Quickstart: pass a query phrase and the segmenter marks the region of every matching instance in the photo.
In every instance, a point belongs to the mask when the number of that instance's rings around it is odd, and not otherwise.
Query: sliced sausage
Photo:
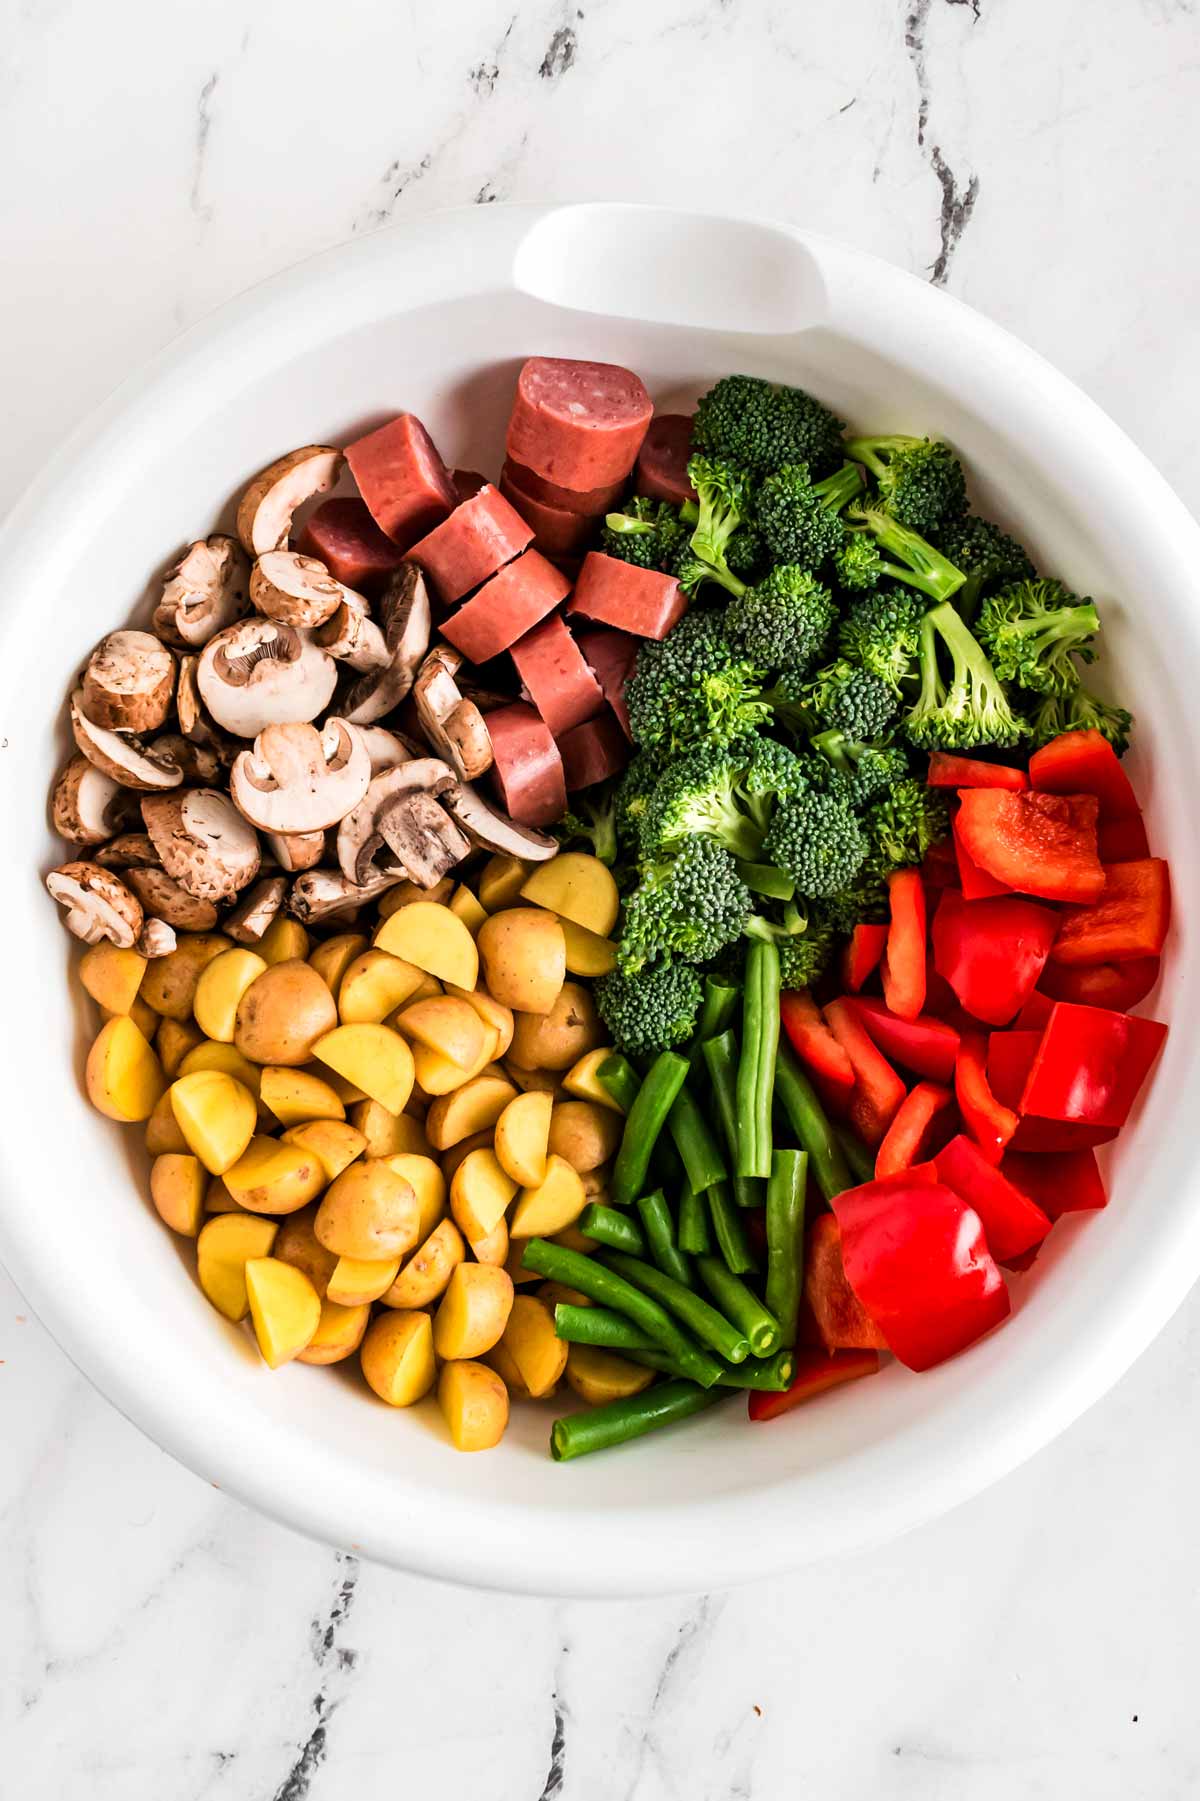
[[[606,707],[602,714],[575,727],[558,738],[558,747],[562,760],[567,791],[571,792],[591,786],[624,768],[630,756],[629,743],[611,710]]]
[[[355,590],[370,589],[402,565],[403,552],[376,524],[363,500],[354,496],[326,500],[309,517],[298,539],[298,550],[324,563],[336,580]]]
[[[687,464],[692,452],[692,415],[664,414],[655,417],[651,422],[640,450],[635,469],[634,486],[636,493],[680,505],[697,497],[687,475]]]
[[[487,477],[475,471],[456,468],[451,471],[452,482],[460,503],[469,499],[487,484]]]
[[[424,426],[413,414],[403,413],[346,448],[346,457],[363,499],[383,532],[405,550],[451,513],[458,500],[449,472]]]
[[[538,827],[554,823],[566,811],[566,791],[561,756],[551,732],[532,706],[517,702],[487,714],[487,723],[492,742],[494,760],[491,775],[503,808],[517,823]]]
[[[595,674],[605,699],[615,714],[626,736],[633,741],[624,694],[626,683],[634,672],[640,640],[626,632],[597,625],[580,632],[578,636],[579,647]]]
[[[546,480],[528,467],[507,457],[501,470],[501,486],[506,481],[536,502],[594,519],[611,510],[624,494],[628,485],[628,477],[594,488],[583,490],[569,488]]]
[[[652,403],[643,382],[632,372],[618,366],[587,361],[536,357],[526,360],[519,377],[505,445],[509,456],[544,478],[565,488],[584,490],[619,481],[632,470],[652,414]]]
[[[575,555],[590,541],[597,528],[597,521],[585,515],[539,501],[520,489],[507,473],[502,472],[500,484],[501,492],[533,530],[535,547],[546,556],[553,558]],[[505,472],[512,466],[506,462]]]
[[[475,495],[457,505],[449,517],[410,547],[406,557],[420,566],[431,579],[440,599],[446,604],[457,601],[525,550],[534,538],[534,530],[496,488],[486,483]]]
[[[529,698],[555,737],[599,713],[605,699],[598,681],[560,615],[553,613],[511,647],[511,656]]]
[[[528,550],[500,570],[440,626],[443,635],[473,663],[482,664],[506,650],[548,614],[570,591],[570,583],[564,575],[535,550]]]
[[[687,600],[675,578],[594,551],[587,555],[579,573],[567,613],[612,626],[642,638],[663,639],[687,610]]]

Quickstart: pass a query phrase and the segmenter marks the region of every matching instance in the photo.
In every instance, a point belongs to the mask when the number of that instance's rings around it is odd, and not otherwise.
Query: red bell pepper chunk
[[[1053,1000],[1045,993],[1035,990],[1026,1000],[1014,1022],[1014,1029],[1018,1031],[1032,1031],[1040,1034],[1048,1020],[1053,1007]]]
[[[1119,1128],[1094,1126],[1073,1122],[1063,1122],[1022,1115],[1008,1151],[1039,1156],[1082,1152],[1112,1141],[1118,1136]]]
[[[1158,956],[1164,944],[1170,921],[1171,900],[1168,865],[1163,859],[1146,859],[1105,865],[1106,887],[1099,900],[1090,905],[1064,908],[1050,960],[1059,966],[1082,967]]]
[[[840,1228],[843,1264],[847,1281],[897,1357],[913,1370],[925,1370],[962,1350],[1005,1319],[1010,1309],[1007,1288],[988,1248],[979,1216],[945,1185],[869,1183],[835,1197],[832,1206]]]
[[[850,993],[858,994],[881,961],[887,944],[888,925],[861,922],[853,928],[844,953],[842,966],[843,984]]]
[[[803,1294],[806,1306],[799,1333],[803,1340],[810,1336],[828,1353],[844,1350],[886,1350],[887,1342],[848,1284],[843,1264],[840,1231],[832,1212],[815,1216],[806,1235]]]
[[[780,1001],[781,1022],[790,1044],[805,1067],[822,1081],[839,1101],[847,1101],[855,1084],[855,1071],[848,1056],[825,1022],[818,1007],[806,989],[783,992]]]
[[[1042,1247],[1039,1245],[1013,1258],[1005,1260],[1004,1266],[1008,1271],[1016,1273],[1025,1273],[1032,1267],[1039,1255]]]
[[[1133,818],[1139,814],[1138,804],[1131,784],[1110,744],[1097,730],[1082,730],[1062,734],[1032,755],[1029,766],[1029,779],[1034,790],[1060,795],[1094,794],[1098,799],[1100,816],[1106,820]]]
[[[945,978],[934,968],[931,953],[927,965],[927,981],[926,1014],[952,1027],[960,1033],[976,1029],[978,1024],[961,1006],[953,990]]]
[[[930,846],[920,867],[923,880],[927,889],[939,889],[950,886],[957,886],[959,880],[953,845],[948,836]]]
[[[848,1121],[863,1143],[877,1150],[906,1095],[905,1084],[877,1048],[863,1025],[852,1000],[844,998],[828,1003],[824,1010],[826,1022],[849,1059],[855,1073],[855,1085],[848,1104]]]
[[[937,788],[991,788],[1018,791],[1029,788],[1029,779],[1021,769],[935,750],[930,756],[926,785]]]
[[[893,1014],[883,1002],[866,997],[857,997],[853,1004],[863,1025],[875,1044],[890,1061],[917,1075],[939,1083],[952,1084],[960,1034],[954,1027],[928,1014],[922,1014],[912,1020],[904,1020]]]
[[[1098,898],[1104,887],[1104,871],[1098,859],[1096,825],[1099,802],[1092,794],[1059,795],[1028,791],[1019,793],[990,789],[962,790],[955,829],[973,863],[1018,892],[1058,901],[1088,903]]]
[[[1167,1035],[1167,1027],[1162,1023],[1093,1007],[1058,1001],[1044,1031],[1021,1098],[1020,1111],[1051,1121],[1072,1122],[1094,1127],[1119,1129],[1125,1122],[1140,1089]]]
[[[1121,1012],[1127,1011],[1144,999],[1157,984],[1161,962],[1156,956],[1083,968],[1064,968],[1049,962],[1040,980],[1040,989],[1053,1001],[1069,1001]]]
[[[1100,819],[1098,825],[1098,853],[1102,864],[1106,864],[1142,859],[1150,856],[1150,845],[1141,814],[1115,820]]]
[[[986,1039],[984,1033],[963,1034],[956,1062],[954,1087],[960,1113],[968,1134],[976,1142],[987,1161],[999,1165],[1005,1147],[1016,1133],[1020,1121],[1016,1112],[1002,1104],[991,1091],[986,1074]]]
[[[1006,884],[997,880],[976,865],[966,850],[957,831],[952,830],[952,839],[955,850],[960,886],[963,898],[968,901],[989,898],[1013,891]]]
[[[1032,1198],[1053,1221],[1069,1212],[1101,1209],[1106,1205],[1107,1195],[1093,1149],[1038,1155],[1009,1151],[1002,1162],[1001,1173]]]
[[[988,1041],[986,1066],[988,1083],[993,1093],[1002,1104],[1018,1112],[1025,1084],[1043,1034],[1042,1028],[993,1033]]]
[[[933,921],[932,936],[935,969],[948,981],[965,1010],[974,1017],[996,1027],[1012,1020],[1037,984],[1051,950],[1058,924],[1056,913],[1016,894],[966,902],[948,890],[942,897]]]
[[[924,888],[919,870],[914,867],[894,871],[887,879],[890,911],[887,944],[882,966],[882,982],[885,1001],[892,1012],[905,1019],[916,1019],[924,1006],[926,984],[926,908]]]
[[[922,1081],[911,1090],[895,1116],[877,1152],[875,1167],[876,1178],[899,1174],[920,1163],[929,1153],[931,1142],[937,1135],[943,1135],[946,1122],[942,1117],[952,1107],[953,1097],[951,1090],[937,1083]]]
[[[1004,1169],[991,1166],[971,1140],[959,1134],[936,1156],[935,1165],[939,1181],[959,1195],[981,1218],[990,1251],[997,1262],[1008,1263],[1042,1242],[1051,1229],[1051,1217],[1024,1191],[1007,1178]]]
[[[820,1350],[800,1349],[794,1352],[794,1374],[788,1388],[781,1392],[755,1390],[749,1393],[748,1414],[751,1421],[764,1421],[776,1418],[817,1395],[845,1382],[876,1373],[881,1367],[879,1353],[875,1350],[851,1350],[828,1354]]]

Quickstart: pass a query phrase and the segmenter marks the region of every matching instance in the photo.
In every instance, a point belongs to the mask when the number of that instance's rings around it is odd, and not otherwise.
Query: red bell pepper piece
[[[957,831],[952,831],[952,839],[955,850],[960,886],[963,898],[968,901],[987,898],[1012,892],[1006,884],[997,880],[975,864],[966,850]]]
[[[1018,1031],[1031,1031],[1040,1034],[1048,1021],[1053,1005],[1053,1000],[1045,993],[1035,990],[1026,1000],[1014,1022],[1014,1029]]]
[[[988,1084],[996,1098],[1004,1105],[1018,1111],[1025,1084],[1043,1034],[1043,1028],[992,1033],[988,1043],[986,1064]]]
[[[1098,800],[1091,794],[1059,795],[1028,791],[1017,793],[991,789],[962,790],[955,829],[969,856],[982,869],[1018,892],[1052,900],[1087,903],[1097,899],[1104,888],[1104,872],[1097,855]]]
[[[997,1262],[1008,1263],[1042,1242],[1053,1223],[1041,1206],[1005,1175],[1003,1165],[999,1170],[988,1163],[971,1140],[959,1134],[938,1154],[935,1163],[939,1181],[959,1195],[981,1218],[990,1251]]]
[[[1051,909],[1016,895],[966,902],[948,890],[942,897],[933,921],[932,936],[935,969],[948,981],[966,1012],[990,1025],[1004,1025],[1013,1019],[1037,984],[1054,941],[1059,919]]]
[[[1059,966],[1083,967],[1159,956],[1169,928],[1171,904],[1168,864],[1161,859],[1148,859],[1105,865],[1106,887],[1100,899],[1088,907],[1074,906],[1063,909],[1058,935],[1051,952],[1051,961]]]
[[[781,1022],[788,1039],[800,1060],[813,1075],[819,1078],[834,1104],[845,1103],[855,1085],[855,1071],[848,1056],[825,1022],[818,1007],[807,990],[783,992],[780,1001]]]
[[[1042,1119],[1119,1129],[1125,1122],[1140,1089],[1167,1035],[1167,1027],[1162,1023],[1093,1007],[1058,1001],[1044,1032],[1022,1094],[1020,1111]]]
[[[1101,1209],[1106,1205],[1107,1195],[1093,1149],[1036,1155],[1009,1151],[1002,1162],[1001,1173],[1036,1202],[1052,1221],[1069,1212]]]
[[[1139,814],[1138,804],[1131,784],[1110,744],[1097,730],[1082,730],[1062,734],[1032,755],[1029,766],[1029,779],[1034,790],[1060,795],[1094,794],[1098,799],[1100,816],[1106,820],[1133,818]]]
[[[930,754],[927,785],[936,788],[991,788],[1019,791],[1029,788],[1029,779],[1021,769],[939,751]]]
[[[842,968],[843,984],[850,993],[858,994],[880,963],[886,947],[888,932],[888,925],[861,922],[854,927],[844,952]]]
[[[831,1355],[820,1350],[799,1349],[794,1352],[794,1374],[788,1388],[781,1392],[753,1390],[749,1393],[748,1412],[751,1421],[764,1421],[776,1418],[817,1395],[845,1382],[876,1373],[881,1367],[877,1350],[840,1351]]]
[[[1050,1120],[1023,1114],[1008,1148],[1010,1152],[1041,1156],[1083,1152],[1110,1142],[1118,1136],[1119,1128],[1094,1126],[1079,1123]]]
[[[1098,824],[1098,853],[1102,864],[1106,864],[1142,859],[1150,855],[1149,841],[1141,814],[1122,819],[1108,820],[1101,818]]]
[[[952,1107],[953,1095],[950,1089],[934,1082],[922,1081],[911,1090],[895,1116],[877,1152],[875,1167],[876,1179],[905,1172],[928,1156],[932,1141],[947,1122],[941,1118]]]
[[[962,1036],[955,1069],[955,1092],[961,1116],[967,1132],[990,1163],[998,1166],[1006,1146],[1013,1137],[1020,1122],[1016,1112],[1002,1104],[991,1091],[985,1074],[987,1038],[981,1033],[969,1033]]]
[[[876,1047],[861,1021],[852,1000],[843,998],[828,1003],[824,1010],[829,1029],[847,1054],[855,1074],[855,1085],[848,1104],[848,1121],[864,1144],[877,1150],[905,1097],[905,1084]]]
[[[931,953],[927,963],[927,982],[926,1013],[951,1026],[960,1033],[976,1029],[978,1024],[961,1006],[953,990],[943,976],[934,968]]]
[[[1041,990],[1053,1001],[1069,1001],[1121,1012],[1127,1011],[1144,999],[1154,988],[1159,977],[1160,961],[1157,957],[1130,959],[1119,964],[1104,964],[1083,968],[1063,968],[1049,962],[1040,981]]]
[[[843,1264],[848,1283],[899,1359],[913,1370],[925,1370],[964,1349],[1008,1316],[1009,1300],[1004,1281],[989,1251],[980,1217],[945,1185],[869,1183],[835,1197],[832,1206],[840,1228]]]
[[[957,886],[959,879],[952,840],[948,837],[939,840],[930,846],[920,867],[923,880],[927,889],[939,889],[950,886]]]
[[[886,1340],[849,1286],[843,1265],[840,1231],[832,1212],[815,1216],[806,1234],[803,1295],[807,1306],[801,1321],[801,1339],[811,1335],[827,1354],[843,1350],[886,1350]]]
[[[891,1011],[905,1019],[915,1019],[923,1009],[926,986],[926,908],[924,888],[919,870],[914,867],[892,872],[887,878],[890,912],[887,945],[881,971],[884,998]]]
[[[960,1034],[955,1028],[928,1014],[922,1014],[910,1021],[899,1018],[881,1001],[859,996],[853,1003],[865,1028],[875,1044],[891,1062],[921,1077],[944,1084],[952,1084]]]

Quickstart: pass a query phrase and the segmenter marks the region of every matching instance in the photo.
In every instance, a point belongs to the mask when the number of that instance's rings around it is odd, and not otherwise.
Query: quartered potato
[[[84,988],[98,1004],[114,1015],[128,1014],[133,1007],[149,962],[134,949],[122,949],[108,941],[92,946],[84,953],[79,966],[79,977]]]
[[[381,1298],[385,1305],[396,1308],[421,1308],[430,1306],[441,1296],[449,1282],[454,1269],[465,1259],[466,1249],[462,1236],[452,1219],[443,1219],[404,1265],[386,1293]]]
[[[560,1156],[551,1153],[547,1160],[546,1173],[542,1183],[522,1189],[508,1224],[514,1237],[551,1236],[574,1224],[587,1202],[580,1175]]]
[[[248,1259],[243,1270],[250,1312],[258,1345],[264,1359],[272,1370],[293,1359],[310,1344],[320,1324],[322,1304],[314,1288],[302,1271],[291,1265],[269,1256]]]
[[[245,1270],[247,1261],[269,1257],[278,1229],[277,1222],[238,1212],[214,1215],[202,1227],[197,1242],[197,1267],[200,1286],[211,1303],[230,1320],[236,1322],[246,1317],[249,1307]]]
[[[363,950],[349,963],[341,977],[337,993],[339,1018],[343,1024],[364,1023],[381,1023],[411,999],[425,981],[425,972],[414,965],[379,948]]]
[[[300,1145],[263,1135],[253,1138],[235,1163],[222,1172],[227,1190],[238,1205],[253,1213],[284,1215],[298,1211],[316,1199],[325,1189],[327,1180],[322,1163],[314,1152]]]
[[[127,1015],[117,1015],[103,1025],[88,1054],[85,1075],[86,1092],[93,1106],[112,1120],[137,1122],[149,1119],[166,1086],[166,1078],[156,1055],[139,1029]]]
[[[517,1096],[508,1103],[496,1121],[494,1142],[495,1154],[506,1174],[522,1187],[535,1187],[545,1178],[553,1104],[551,1094],[532,1091]]]
[[[620,897],[612,873],[598,858],[585,853],[564,852],[536,867],[526,880],[520,891],[524,900],[545,908],[601,938],[607,937],[617,922]]]
[[[478,1361],[446,1362],[438,1380],[438,1403],[455,1448],[467,1452],[492,1448],[500,1441],[506,1428],[509,1415],[508,1395],[502,1378],[493,1370]]]
[[[375,947],[407,961],[442,982],[469,989],[474,988],[478,973],[478,956],[474,939],[464,923],[445,906],[426,900],[419,900],[400,907],[384,921],[375,936]]]
[[[305,1070],[270,1066],[261,1071],[260,1100],[283,1126],[288,1127],[316,1120],[345,1121],[344,1104],[327,1082]]]
[[[182,1075],[173,1083],[169,1091],[173,1113],[189,1149],[197,1156],[211,1174],[222,1175],[238,1161],[251,1141],[257,1122],[257,1107],[253,1094],[232,1076],[219,1070],[203,1069]]]
[[[327,1365],[345,1360],[358,1350],[369,1323],[371,1310],[369,1305],[346,1306],[325,1298],[322,1303],[317,1329],[304,1349],[297,1354],[297,1361],[308,1364]]]
[[[549,1013],[565,980],[565,940],[556,916],[535,907],[518,907],[491,914],[478,931],[478,953],[483,966],[486,988],[495,1000],[512,1009],[537,1014]]]
[[[369,1153],[365,1136],[353,1127],[338,1119],[315,1119],[287,1128],[281,1135],[281,1143],[298,1146],[315,1157],[323,1170],[326,1181],[331,1182],[358,1157]]]
[[[447,1150],[464,1139],[494,1126],[506,1105],[514,1098],[516,1091],[511,1083],[503,1077],[482,1074],[431,1104],[425,1119],[425,1133],[429,1143],[435,1150]]]
[[[393,1311],[378,1316],[370,1325],[361,1344],[360,1359],[364,1377],[375,1394],[393,1407],[411,1406],[432,1388],[437,1374],[430,1316],[422,1311],[401,1312]]]
[[[316,1039],[312,1047],[313,1055],[391,1113],[402,1114],[412,1092],[415,1072],[413,1054],[405,1040],[389,1027],[374,1022],[339,1026]]]
[[[203,1224],[208,1176],[198,1158],[190,1154],[164,1153],[155,1158],[150,1175],[151,1198],[160,1216],[173,1231],[187,1237],[196,1237]]]

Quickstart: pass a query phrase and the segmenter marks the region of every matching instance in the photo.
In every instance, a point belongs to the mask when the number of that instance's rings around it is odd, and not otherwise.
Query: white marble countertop
[[[726,1596],[630,1605],[553,1604],[435,1588],[305,1543],[239,1508],[169,1461],[89,1389],[0,1276],[0,1789],[2,1801],[378,1801],[431,1780],[490,1801],[767,1801],[796,1792],[829,1801],[1171,1800],[1196,1794],[1200,1757],[1197,1705],[1200,1298],[1195,1296],[1118,1389],[1054,1446],[982,1498],[886,1550]],[[83,413],[144,357],[217,302],[310,252],[435,206],[506,199],[641,198],[777,214],[853,240],[937,281],[1026,337],[1117,416],[1194,506],[1200,499],[1200,446],[1187,403],[1200,377],[1197,116],[1200,100],[1197,0],[866,0],[821,8],[778,0],[459,1],[454,5],[209,0],[204,6],[11,0],[0,11],[0,238],[5,248],[0,507]]]

